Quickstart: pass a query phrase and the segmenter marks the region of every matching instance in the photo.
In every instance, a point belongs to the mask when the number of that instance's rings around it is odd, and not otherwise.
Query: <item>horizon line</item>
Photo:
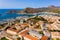
[[[19,8],[0,8],[1,9],[20,9],[31,8],[39,8],[50,7],[48,6],[45,6],[41,7],[31,7]],[[51,6],[60,7],[60,6],[50,5]]]

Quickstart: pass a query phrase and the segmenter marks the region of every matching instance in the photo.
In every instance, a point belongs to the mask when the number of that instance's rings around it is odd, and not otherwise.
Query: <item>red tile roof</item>
[[[19,34],[22,36],[27,38],[31,40],[38,40],[38,39],[28,34],[27,34],[29,30],[26,30],[21,33]]]
[[[44,36],[40,39],[43,40],[48,40],[48,37],[46,36]]]

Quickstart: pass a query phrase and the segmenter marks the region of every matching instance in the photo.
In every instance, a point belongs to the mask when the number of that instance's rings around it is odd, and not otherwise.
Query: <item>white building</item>
[[[37,31],[31,30],[29,32],[30,36],[31,34],[34,38],[35,37],[39,39],[43,38],[42,37],[42,34],[39,34]]]
[[[21,32],[20,31],[19,37],[25,40],[39,40],[35,37],[34,37],[28,33],[29,31],[30,30],[25,30]]]

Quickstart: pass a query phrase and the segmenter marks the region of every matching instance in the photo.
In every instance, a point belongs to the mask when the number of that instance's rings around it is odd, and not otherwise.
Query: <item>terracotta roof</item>
[[[22,36],[27,38],[31,40],[38,40],[38,39],[28,34],[27,34],[29,30],[26,30],[21,33],[19,34]]]
[[[26,35],[24,36],[32,40],[39,40],[37,38],[33,37],[30,35]]]
[[[44,36],[40,39],[43,40],[48,40],[48,37],[46,36]]]

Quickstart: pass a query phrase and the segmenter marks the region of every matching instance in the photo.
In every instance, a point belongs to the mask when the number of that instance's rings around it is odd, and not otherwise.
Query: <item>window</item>
[[[15,30],[16,30],[16,28],[12,28]]]

